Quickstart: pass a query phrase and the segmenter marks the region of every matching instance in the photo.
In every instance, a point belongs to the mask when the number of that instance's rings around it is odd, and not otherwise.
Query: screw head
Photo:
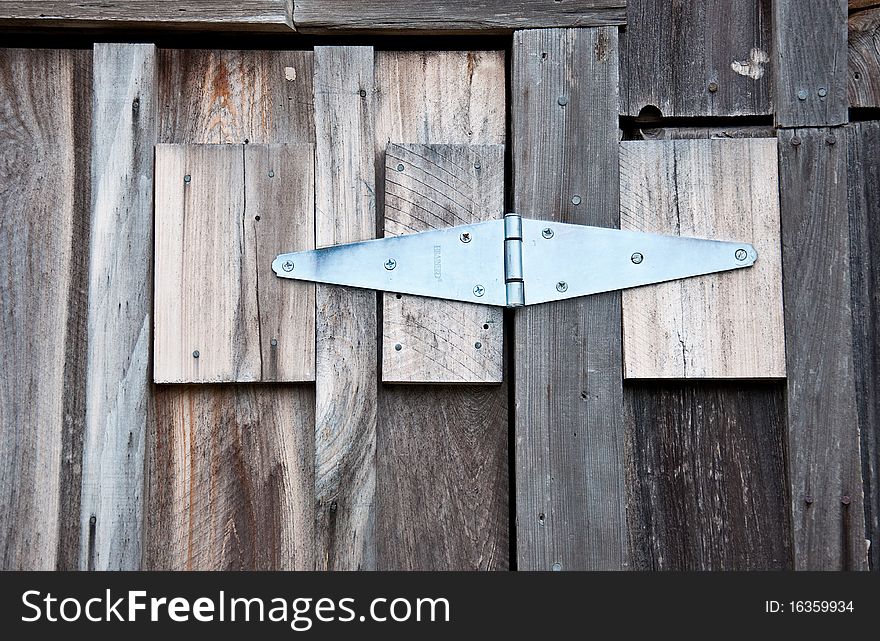
[[[291,272],[294,268],[294,264],[292,261],[288,260],[282,264],[282,269],[286,272]]]
[[[567,291],[568,289],[568,284],[564,281],[560,281],[556,283],[556,288],[558,292],[563,293]]]
[[[391,270],[395,269],[397,265],[396,260],[392,258],[389,258],[384,264],[385,269],[390,271]]]
[[[748,256],[748,254],[746,250],[741,248],[737,249],[735,253],[735,257],[737,261],[745,261]]]
[[[481,285],[477,284],[473,289],[473,294],[477,297],[481,297],[483,296],[485,292],[485,288]]]
[[[714,93],[718,91],[718,84],[715,82],[710,82],[708,86],[708,88],[709,92]]]
[[[806,90],[802,89],[797,92],[797,96],[799,100],[803,101],[807,99],[808,94]]]
[[[400,351],[402,350],[402,346],[400,343],[396,343],[398,344],[395,344],[394,348],[396,351]]]
[[[562,567],[561,563],[557,562],[554,562],[552,566],[552,571],[561,571]]]
[[[471,242],[472,238],[470,233],[468,232],[464,232],[460,234],[460,238],[461,242],[466,243],[467,243]]]
[[[819,97],[823,97],[823,98],[827,96],[827,89],[823,87],[820,87],[817,93]]]
[[[580,196],[578,195],[574,195],[571,200],[572,204],[576,206],[581,204],[582,200]]]
[[[638,252],[636,252],[631,255],[631,260],[634,264],[638,264],[637,265],[642,263],[644,258],[642,254]]]
[[[192,356],[197,359],[200,357],[200,353],[199,350],[195,350],[192,352]]]
[[[542,236],[546,239],[552,238],[554,236],[554,232],[551,228],[547,227],[542,230]]]
[[[568,103],[568,99],[567,96],[560,96],[557,101],[560,106],[564,106]]]

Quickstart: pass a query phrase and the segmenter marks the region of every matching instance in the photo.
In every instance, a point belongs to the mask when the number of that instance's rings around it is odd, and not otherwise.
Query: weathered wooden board
[[[314,393],[312,385],[250,385],[192,387],[158,386],[155,390],[147,447],[149,493],[146,507],[145,568],[154,569],[169,568],[172,560],[193,559],[193,567],[263,567],[280,560],[275,550],[258,550],[267,541],[312,540],[314,529],[313,437],[314,421]],[[312,51],[222,52],[160,50],[160,143],[244,142],[261,143],[313,143]],[[218,538],[177,535],[173,524],[207,522],[221,523],[233,538],[247,542],[232,553],[215,544]],[[267,470],[261,493],[286,497],[283,511],[267,511],[262,496],[245,510],[243,496],[258,496],[251,484],[250,469]],[[234,440],[225,440],[226,447],[207,447],[215,436],[247,434],[258,447],[236,447]],[[180,479],[210,478],[210,483],[193,483],[190,490],[172,494]],[[210,501],[211,483],[224,487],[231,500]],[[315,567],[305,543],[300,549],[306,551],[292,565],[304,568]],[[175,443],[191,453],[187,460],[172,450]],[[298,456],[296,466],[288,464],[290,450]],[[297,512],[299,505],[309,504],[308,511]]]
[[[314,248],[314,150],[312,144],[250,145],[161,145],[156,148],[156,230],[154,379],[159,383],[199,382],[308,381],[314,379],[314,284],[278,280],[270,266],[277,253]]]
[[[688,139],[729,139],[752,138],[776,138],[776,129],[770,125],[763,126],[759,125],[732,125],[734,126],[698,127],[656,127],[642,128],[626,131],[625,140],[665,140]]]
[[[79,569],[135,570],[140,567],[142,550],[144,449],[149,398],[151,337],[152,331],[153,157],[157,120],[157,80],[156,47],[150,44],[96,44],[94,50],[92,185],[89,258],[88,344],[85,399],[86,411],[83,451]]]
[[[619,569],[628,566],[625,507],[620,295],[615,292],[521,309],[516,316],[513,342],[516,436],[516,472],[517,553],[520,569],[543,570]],[[619,220],[618,127],[617,117],[618,53],[616,28],[574,30],[528,30],[514,34],[511,107],[514,210],[522,216],[617,228]]]
[[[732,116],[766,114],[771,113],[770,92],[770,0],[701,0],[671,3],[666,0],[629,0],[627,7],[627,27],[621,38],[621,113],[636,116],[644,106],[655,106],[666,116]]]
[[[0,208],[0,244],[4,248],[0,260],[0,359],[6,372],[0,383],[0,566],[5,570],[75,569],[78,563],[82,441],[85,418],[85,385],[88,266],[87,251],[90,201],[89,176],[90,167],[91,55],[88,51],[0,49]]]
[[[330,570],[375,569],[377,565],[375,529],[376,517],[376,452],[378,373],[377,297],[373,291],[317,285],[315,468],[316,536],[317,568]],[[374,55],[372,47],[316,47],[314,57],[314,103],[316,138],[316,244],[320,247],[375,238],[376,232],[375,177],[373,146],[375,123],[374,79]]]
[[[870,542],[870,561],[873,569],[880,569],[880,393],[877,382],[880,378],[880,341],[877,330],[880,325],[880,122],[852,123],[847,129],[848,173],[848,194],[850,218],[850,250],[852,269],[852,297],[854,329],[854,357],[857,409],[861,443],[862,477],[864,484],[867,537]]]
[[[847,123],[848,117],[846,44],[847,36],[847,0],[817,0],[810,3],[808,11],[799,0],[777,0],[773,3],[773,46],[774,90],[772,101],[776,111],[775,118],[778,127],[829,126]]]
[[[503,366],[503,312],[502,308],[397,294],[384,296],[382,378],[384,382],[435,383],[501,383]],[[481,146],[457,145],[412,145],[390,144],[386,151],[385,166],[385,236],[392,236],[501,218],[504,213],[504,149],[503,145]]]
[[[880,0],[848,0],[848,7],[851,12],[876,6],[880,6]]]
[[[854,107],[880,107],[880,4],[875,8],[850,15],[848,23],[848,88],[849,106]]]
[[[243,0],[232,4],[205,0],[153,0],[146,2],[138,0],[104,1],[100,2],[88,1],[0,0],[0,26],[19,27],[48,26],[76,29],[91,28],[127,28],[186,29],[218,31],[291,31],[290,1],[286,0]]]
[[[378,509],[377,534],[380,569],[507,569],[509,565],[509,512],[507,383],[489,386],[430,387],[386,384],[380,388],[377,485]],[[503,52],[418,52],[384,51],[376,54],[377,111],[376,116],[376,166],[380,184],[384,184],[385,152],[389,142],[427,144],[500,145],[505,143],[505,58]],[[377,192],[378,209],[383,209],[384,192]]]
[[[866,565],[865,525],[859,450],[859,430],[854,381],[850,274],[850,231],[847,206],[846,139],[840,129],[807,128],[779,133],[780,183],[784,277],[783,285],[786,340],[788,438],[787,445],[795,568],[818,570],[864,569]]]
[[[306,33],[343,33],[347,32],[398,33],[429,32],[433,34],[466,33],[475,31],[505,33],[521,28],[560,27],[576,27],[625,24],[627,0],[574,0],[563,3],[559,0],[516,0],[512,2],[493,1],[476,3],[465,0],[451,0],[441,3],[409,2],[402,0],[297,0],[294,4],[294,20],[297,30]]]
[[[625,388],[630,458],[629,473],[630,497],[628,515],[634,570],[759,570],[791,568],[791,547],[784,454],[785,419],[782,383],[706,382],[678,383],[630,382]]]
[[[144,558],[145,569],[188,570],[314,570],[313,444],[311,430],[302,428],[314,420],[313,392],[304,385],[161,386],[156,389],[147,471],[150,495],[150,509],[146,512],[145,525],[149,543]]]
[[[776,139],[642,141],[622,142],[620,148],[620,228],[662,234],[742,241],[754,244],[760,260],[751,268],[626,290],[622,293],[624,370],[625,378],[783,378],[785,369],[777,152]]]

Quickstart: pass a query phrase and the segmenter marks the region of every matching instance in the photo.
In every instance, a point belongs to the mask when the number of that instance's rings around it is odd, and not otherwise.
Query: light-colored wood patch
[[[383,323],[383,381],[399,383],[492,383],[501,381],[503,365],[503,309],[495,307],[396,294],[384,294]],[[500,145],[405,145],[391,144],[386,151],[385,172],[385,236],[392,236],[501,218],[504,206],[504,147]]]
[[[314,248],[314,150],[311,144],[277,145],[159,145],[156,152],[156,218],[154,379],[158,382],[308,381],[314,379],[314,285],[279,280],[270,268],[276,253]]]
[[[738,140],[691,140],[623,142],[620,147],[621,193],[621,228],[647,232],[749,242],[755,246],[759,257],[754,267],[623,291],[624,372],[626,378],[779,378],[785,375],[777,148],[775,139],[742,139]]]

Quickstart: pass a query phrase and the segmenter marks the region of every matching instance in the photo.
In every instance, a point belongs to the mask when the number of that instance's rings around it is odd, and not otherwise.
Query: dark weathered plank
[[[708,382],[698,383],[660,383],[640,382],[625,386],[630,462],[629,469],[630,501],[628,516],[634,570],[733,570],[790,569],[792,563],[784,452],[785,413],[782,383],[765,384]]]
[[[621,39],[621,113],[635,115],[644,107],[650,105],[658,108],[664,116],[722,116],[770,114],[770,0],[697,0],[671,3],[667,0],[629,0],[627,8],[627,27]]]
[[[807,7],[798,0],[775,0],[773,4],[773,42],[774,92],[772,97],[777,127],[826,126],[844,124],[848,119],[846,43],[847,37],[847,0],[816,0]]]
[[[513,337],[516,437],[517,552],[520,569],[548,570],[619,569],[627,566],[624,479],[624,460],[620,294],[616,292],[526,308],[517,312]],[[617,95],[618,67],[617,29],[609,28],[574,30],[531,30],[514,34],[512,78],[512,123],[514,211],[523,216],[610,227],[619,226]]]
[[[164,386],[156,387],[147,471],[151,505],[144,518],[147,536],[144,569],[196,570],[309,570],[314,568],[313,452],[311,426],[314,415],[313,394],[309,386],[279,385],[217,386]]]
[[[762,126],[758,125],[752,126],[743,126],[735,125],[727,127],[651,127],[632,130],[627,132],[627,138],[639,140],[709,139],[731,139],[776,137],[776,129],[770,125]]]
[[[305,33],[350,32],[397,33],[429,32],[435,34],[464,33],[478,31],[485,33],[508,33],[515,29],[551,27],[580,27],[625,24],[627,0],[528,0],[477,2],[466,0],[450,0],[440,3],[399,0],[297,0],[294,4],[294,21],[297,30]]]
[[[779,132],[784,307],[786,343],[788,439],[787,448],[793,534],[794,565],[795,569],[861,569],[866,567],[865,529],[853,360],[849,228],[847,208],[846,142],[842,130],[814,128]]]
[[[873,569],[880,569],[880,391],[877,386],[880,379],[880,340],[877,335],[880,324],[880,122],[853,123],[847,127],[848,179],[848,193],[850,220],[850,244],[852,287],[854,358],[857,407],[860,432],[867,537],[870,542],[870,559]]]
[[[851,107],[880,107],[880,6],[851,15],[848,22],[848,89],[849,103]]]
[[[501,385],[431,388],[403,385],[387,385],[380,387],[379,450],[377,479],[379,564],[380,569],[416,569],[475,568],[501,570],[509,568],[509,479],[499,468],[508,458],[507,382],[503,376]],[[376,169],[384,183],[386,150],[390,142],[433,145],[502,145],[505,141],[505,55],[498,51],[433,51],[429,52],[385,51],[376,54]],[[446,451],[446,442],[467,445],[468,452]],[[384,201],[383,189],[376,194],[381,211]],[[428,505],[419,497],[428,495],[435,503]],[[432,467],[424,466],[425,459],[431,459]]]
[[[0,49],[0,208],[0,245],[4,248],[0,262],[0,357],[5,373],[0,382],[0,567],[11,570],[74,569],[79,551],[79,518],[83,429],[85,421],[85,386],[87,291],[89,209],[91,78],[91,52]]]
[[[149,397],[152,308],[153,148],[156,138],[157,108],[157,70],[155,45],[95,44],[93,65],[94,83],[93,143],[91,176],[92,192],[89,277],[88,348],[85,397],[87,410],[84,436],[79,569],[139,569],[141,552],[144,451]]]
[[[316,540],[317,568],[330,570],[375,569],[377,563],[375,529],[377,399],[378,391],[377,300],[375,291],[317,285],[315,469]],[[374,145],[374,55],[372,47],[315,47],[314,78],[316,145],[315,200],[316,222],[316,245],[320,247],[375,238],[376,232]]]
[[[91,28],[124,28],[187,29],[211,31],[291,32],[290,0],[242,0],[231,4],[209,0],[153,0],[149,2],[134,0],[108,1],[88,1],[0,0],[0,26],[17,27],[47,26],[76,29]]]
[[[314,396],[313,385],[157,387],[147,443],[149,492],[145,510],[147,517],[144,538],[146,568],[161,568],[180,563],[185,567],[314,567],[313,550],[314,514],[313,452]],[[160,143],[253,142],[260,143],[313,142],[311,51],[237,52],[215,52],[160,50]],[[210,538],[171,532],[176,523],[223,523],[224,532],[209,528]],[[212,483],[223,488],[224,500],[211,499]],[[278,509],[267,510],[269,497],[284,497]],[[237,546],[233,552],[217,544],[224,538]],[[179,488],[180,481],[193,480],[192,490]],[[285,541],[263,551],[257,547]],[[213,444],[222,437],[223,447]],[[172,451],[176,445],[186,451]]]

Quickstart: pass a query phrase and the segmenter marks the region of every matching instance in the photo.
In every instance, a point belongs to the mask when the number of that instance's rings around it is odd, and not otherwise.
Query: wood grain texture
[[[791,536],[789,523],[784,451],[785,428],[784,383],[705,382],[669,383],[632,382],[625,387],[627,425],[631,463],[628,467],[630,491],[628,515],[634,570],[750,570],[791,569]]]
[[[499,385],[439,386],[384,385],[380,388],[379,451],[377,479],[379,567],[386,570],[407,569],[423,570],[456,568],[503,570],[509,568],[509,479],[500,468],[508,458],[507,381]],[[377,113],[376,118],[376,170],[384,184],[385,152],[389,142],[428,144],[501,145],[505,143],[505,57],[503,52],[421,52],[385,51],[376,54]],[[384,201],[384,189],[376,194],[381,211]],[[422,464],[427,458],[433,462],[429,469]],[[426,503],[416,496],[431,497]]]
[[[296,0],[294,10],[294,20],[297,30],[306,33],[342,33],[365,32],[386,34],[424,32],[434,34],[470,33],[476,31],[483,33],[509,33],[518,28],[563,27],[578,27],[625,24],[627,0],[575,0],[563,3],[558,0],[516,0],[512,2],[493,1],[476,3],[465,0],[451,0],[441,3],[407,2],[403,0],[368,1],[340,0]]]
[[[847,34],[847,0],[821,0],[811,3],[809,11],[805,11],[802,3],[797,0],[778,0],[773,3],[773,46],[774,88],[772,100],[775,110],[775,119],[777,127],[831,126],[846,123],[848,119],[846,44]]]
[[[625,132],[625,140],[666,140],[689,139],[729,139],[752,138],[776,138],[776,129],[769,125],[765,126],[757,125],[735,125],[724,127],[674,127],[642,128]]]
[[[167,568],[172,560],[193,560],[192,567],[239,567],[250,569],[283,564],[278,552],[283,546],[268,547],[274,541],[301,541],[303,553],[292,565],[309,570],[315,565],[308,553],[314,530],[313,438],[314,420],[314,385],[247,385],[156,387],[147,446],[149,492],[146,505],[145,564],[147,568]],[[211,52],[160,50],[160,143],[215,143],[226,137],[232,142],[275,143],[314,143],[311,52]],[[224,523],[232,540],[251,542],[235,548],[234,554],[220,544],[222,533],[204,537],[175,534],[173,528],[176,523]],[[190,490],[174,493],[178,479],[197,479],[200,474],[211,479],[209,483],[193,483]],[[282,496],[283,510],[268,512],[264,496]],[[234,434],[248,434],[254,447],[235,448]],[[211,500],[211,483],[222,487],[227,500]],[[285,67],[309,71],[296,75],[297,81],[286,80]],[[190,448],[189,459],[173,451],[174,442]],[[291,450],[296,457],[297,467],[287,464]],[[207,446],[222,438],[228,447]],[[255,497],[248,509],[244,497]],[[230,457],[236,460],[235,467],[228,464]],[[176,442],[165,436],[177,434]],[[260,479],[259,492],[253,479]],[[307,505],[301,512],[294,506]]]
[[[160,71],[160,141],[165,142],[229,143],[264,143],[309,142],[314,139],[312,97],[312,51],[252,51],[163,49],[159,51]]]
[[[382,393],[380,404],[383,428],[380,434],[381,468],[397,476],[394,486],[382,484],[378,546],[381,570],[483,570],[506,569],[509,563],[507,430],[497,427],[506,423],[507,399],[492,386],[442,386],[394,387],[395,393]]]
[[[852,123],[847,129],[848,198],[850,217],[850,252],[852,264],[852,287],[854,358],[857,408],[861,443],[862,475],[865,498],[866,534],[870,542],[869,559],[873,569],[880,569],[880,394],[877,383],[880,378],[880,341],[876,330],[880,325],[880,122]]]
[[[95,44],[93,61],[94,93],[92,170],[91,175],[92,192],[89,276],[88,343],[85,398],[86,406],[83,458],[79,569],[135,570],[140,567],[142,551],[144,448],[149,397],[152,317],[153,152],[157,131],[157,70],[155,45]]]
[[[859,451],[859,429],[855,392],[850,267],[850,229],[847,208],[846,142],[841,130],[815,128],[780,132],[779,145],[786,343],[788,432],[787,436],[788,476],[790,485],[795,569],[827,570],[860,569],[867,567],[862,484]]]
[[[880,107],[880,6],[872,9],[854,14],[848,20],[848,86],[849,106],[854,107]]]
[[[870,7],[880,6],[880,0],[848,0],[848,7],[850,12],[857,11],[861,9],[872,8]]]
[[[156,290],[154,377],[157,383],[201,382],[314,381],[314,285],[307,283],[289,284],[277,278],[271,268],[272,259],[281,252],[314,248],[314,152],[312,144],[252,145],[159,145],[156,151]]]
[[[288,32],[292,30],[291,0],[244,0],[234,3],[221,3],[205,0],[152,0],[88,1],[0,0],[0,26],[19,27],[62,27],[74,29],[93,28],[127,28],[186,29],[212,31],[231,31]]]
[[[375,569],[377,565],[375,529],[376,517],[376,450],[378,375],[378,350],[377,299],[374,291],[317,285],[315,468],[316,534],[317,568],[326,570]],[[375,175],[373,152],[375,120],[374,95],[374,55],[372,47],[315,47],[314,78],[316,149],[316,242],[319,247],[369,239],[376,236]]]
[[[624,486],[624,459],[620,295],[614,292],[521,309],[515,319],[513,356],[515,384],[517,553],[520,570],[581,570],[620,569],[628,566]],[[618,131],[617,114],[618,56],[617,29],[601,28],[577,30],[529,30],[514,34],[512,76],[513,210],[525,217],[556,220],[561,222],[617,227],[619,222]],[[572,194],[589,194],[588,206],[574,205]]]
[[[310,424],[314,417],[313,394],[307,386],[274,385],[222,386],[160,386],[156,388],[147,472],[150,486],[151,506],[144,524],[150,535],[144,559],[144,570],[314,570],[313,446],[310,431],[301,427]]]
[[[621,38],[621,113],[636,116],[643,107],[651,105],[660,109],[664,116],[729,116],[767,114],[771,113],[770,92],[770,65],[771,37],[769,0],[701,0],[671,3],[666,0],[629,0],[627,7],[627,27]]]
[[[752,268],[670,282],[622,291],[624,368],[625,378],[784,378],[785,366],[777,154],[775,138],[728,140],[690,140],[621,142],[620,150],[621,202],[621,228],[644,232],[750,242],[757,248],[759,260]]]
[[[503,366],[503,308],[403,295],[385,294],[383,309],[383,351],[382,382],[439,383],[501,383]],[[390,144],[386,151],[385,170],[385,237],[502,218],[504,212],[504,146],[426,145]]]
[[[0,357],[5,371],[0,380],[0,565],[5,570],[75,569],[78,563],[82,441],[85,418],[85,385],[88,264],[89,210],[91,54],[86,51],[0,49],[0,189],[0,243],[4,248],[0,262]]]

